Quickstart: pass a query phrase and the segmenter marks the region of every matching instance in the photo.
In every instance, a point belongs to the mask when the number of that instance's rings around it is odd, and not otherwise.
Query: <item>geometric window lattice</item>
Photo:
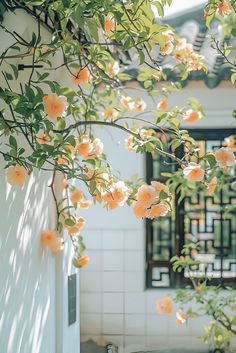
[[[193,191],[178,205],[178,197],[176,194],[176,206],[171,215],[151,221],[147,219],[146,234],[146,288],[169,287],[177,287],[187,284],[189,276],[200,277],[207,274],[211,280],[211,284],[225,284],[236,285],[236,213],[228,213],[225,217],[224,209],[227,204],[236,204],[236,193],[231,189],[229,185],[225,185],[224,189],[213,196],[206,195],[205,191],[194,194]],[[199,242],[201,245],[201,252],[197,255],[202,264],[185,272],[184,275],[173,273],[171,269],[170,259],[175,254],[179,254],[184,244],[189,242]],[[199,147],[199,156],[204,155],[207,150],[215,150],[222,146],[222,142],[225,137],[236,133],[234,130],[222,129],[220,130],[195,130],[191,131],[191,135],[198,141]],[[162,159],[159,155],[151,157],[149,153],[147,156],[147,181],[149,182],[156,179],[162,182],[161,173],[174,171],[175,165],[171,164],[164,164]]]

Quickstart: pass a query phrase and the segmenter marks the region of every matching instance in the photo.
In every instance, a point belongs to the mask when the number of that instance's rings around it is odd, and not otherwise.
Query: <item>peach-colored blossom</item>
[[[60,252],[64,249],[64,242],[62,238],[58,236],[54,239],[54,240],[50,246],[50,248],[53,254],[56,254]]]
[[[161,299],[156,301],[156,310],[158,314],[162,314],[169,315],[173,313],[173,299],[169,296],[167,296]]]
[[[187,122],[193,123],[201,119],[202,117],[202,113],[198,111],[194,111],[193,109],[189,109],[183,113],[183,120]]]
[[[81,201],[82,201],[82,200],[84,196],[82,191],[76,188],[75,188],[70,195],[70,199],[72,203],[77,203]]]
[[[115,27],[115,22],[113,18],[109,15],[107,15],[104,20],[104,31],[107,35],[110,31],[114,31]]]
[[[215,156],[218,163],[220,167],[225,168],[232,166],[235,164],[235,156],[232,149],[228,147],[223,147],[216,151],[215,152]]]
[[[167,109],[168,105],[168,101],[166,99],[162,99],[157,105],[157,110],[165,111]]]
[[[83,200],[79,202],[79,207],[82,209],[88,209],[91,205],[91,201],[87,200]]]
[[[119,113],[116,109],[111,106],[110,106],[106,108],[103,113],[104,119],[107,121],[113,121],[117,118]]]
[[[60,158],[56,158],[58,159],[56,160],[58,165],[67,165],[69,162],[67,158],[63,157],[58,157]]]
[[[182,311],[181,309],[177,311],[176,314],[176,320],[177,324],[182,324],[187,323],[187,322],[189,319],[189,315],[184,312],[183,313],[183,309]]]
[[[85,221],[84,216],[83,218],[82,216],[77,219],[75,224],[71,226],[65,225],[65,227],[70,235],[72,236],[79,233],[81,229],[85,226]]]
[[[140,101],[135,102],[134,109],[134,111],[138,113],[142,112],[146,109],[146,105],[147,106],[145,101],[142,99],[138,100]]]
[[[37,134],[36,136],[36,140],[39,144],[43,145],[45,144],[49,144],[52,139],[48,134],[47,135],[43,129],[40,129]]]
[[[133,110],[135,106],[135,103],[131,97],[126,96],[122,96],[120,100],[120,102],[123,107],[128,110]]]
[[[88,256],[86,255],[84,255],[78,258],[74,258],[73,261],[74,266],[80,268],[86,265],[87,263],[88,265],[89,260],[90,260]]]
[[[55,93],[51,93],[46,96],[43,97],[43,100],[44,110],[47,114],[49,118],[54,119],[55,119],[64,115],[68,105],[67,100],[68,99],[64,96],[59,96]]]
[[[110,190],[103,195],[102,194],[102,198],[105,203],[104,207],[108,209],[112,209],[123,206],[125,202],[126,202],[129,196],[129,188],[127,187],[123,181],[113,182],[109,187]]]
[[[134,201],[132,204],[132,210],[134,214],[137,218],[141,218],[146,217],[147,213],[148,212],[147,207],[143,206],[144,205],[137,201]]]
[[[216,187],[218,183],[217,177],[215,175],[212,180],[207,184],[207,189],[210,195],[213,195]]]
[[[185,178],[189,181],[193,182],[202,181],[204,177],[205,172],[204,171],[201,166],[201,165],[195,163],[191,163],[186,167],[184,168],[183,173]]]
[[[141,128],[143,129],[138,129],[137,131],[142,139],[146,139],[152,137],[154,131],[149,129],[148,130],[146,129]]]
[[[162,34],[164,37],[165,43],[160,50],[161,55],[167,55],[171,54],[174,48],[174,43],[173,45],[174,39],[174,35],[173,31],[169,30],[164,30],[162,33]]]
[[[223,17],[228,15],[231,14],[232,10],[232,8],[229,1],[227,0],[222,0],[218,5],[218,10],[220,15]]]
[[[76,84],[80,85],[82,83],[89,83],[91,81],[92,77],[88,68],[87,67],[83,67],[82,69],[80,66],[72,77],[72,81]]]
[[[163,191],[167,194],[169,195],[170,193],[168,186],[167,186],[164,184],[160,182],[156,181],[151,181],[151,186],[153,186],[156,191],[158,196],[159,196],[160,192]]]
[[[7,182],[13,186],[18,186],[22,187],[25,181],[27,176],[27,172],[26,169],[21,166],[17,164],[18,165],[8,167],[6,171],[6,178]]]
[[[177,38],[175,41],[175,47],[177,50],[181,50],[185,49],[187,45],[187,41],[186,38]]]
[[[174,48],[174,44],[171,42],[166,42],[166,43],[160,50],[161,55],[163,55],[163,56],[171,54]]]
[[[139,187],[137,194],[137,201],[145,207],[149,207],[151,204],[155,203],[157,197],[157,193],[154,187],[149,185],[141,185],[143,186]]]
[[[78,154],[86,159],[92,151],[93,147],[91,143],[91,141],[88,135],[84,135],[82,138],[81,142],[77,145],[77,152]]]
[[[104,146],[102,142],[99,138],[96,138],[92,143],[92,151],[90,153],[90,157],[94,158],[94,157],[98,158],[102,155]]]
[[[170,207],[168,203],[164,201],[161,201],[161,202],[152,206],[151,207],[147,214],[147,218],[153,219],[153,218],[157,217],[161,217],[165,216],[169,213],[170,209]]]
[[[46,247],[50,247],[54,244],[55,240],[56,239],[58,235],[56,231],[52,230],[43,230],[41,234],[41,241],[42,245]]]
[[[120,71],[119,62],[115,61],[116,62],[110,63],[108,64],[107,69],[107,74],[111,77],[113,77],[119,74]]]
[[[134,144],[134,136],[130,134],[126,140],[125,138],[125,148],[130,152],[136,152],[138,147],[138,146]]]

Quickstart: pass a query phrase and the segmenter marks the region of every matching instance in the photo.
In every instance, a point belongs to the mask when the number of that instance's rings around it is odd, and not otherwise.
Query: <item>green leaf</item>
[[[70,219],[66,219],[65,222],[65,224],[69,226],[74,226],[76,224],[75,221],[69,218]]]
[[[11,135],[9,138],[9,143],[12,148],[16,150],[17,150],[17,142],[14,136]]]
[[[204,160],[206,160],[209,164],[212,169],[216,164],[217,162],[215,156],[212,154],[208,154],[204,156],[203,159]]]

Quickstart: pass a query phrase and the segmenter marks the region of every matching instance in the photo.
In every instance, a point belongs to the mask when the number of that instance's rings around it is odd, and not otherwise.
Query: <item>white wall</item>
[[[30,176],[22,189],[12,187],[6,183],[4,167],[5,163],[1,156],[0,161],[0,290],[0,353],[76,353],[80,353],[79,320],[79,282],[77,274],[77,322],[68,327],[68,275],[76,273],[76,269],[71,265],[72,251],[69,238],[65,235],[65,251],[55,258],[51,253],[41,248],[40,235],[43,229],[55,229],[55,210],[50,190],[48,186],[51,179],[51,173],[35,172]],[[21,11],[17,11],[15,15],[7,13],[4,20],[6,27],[16,31],[29,41],[32,35],[32,30],[36,31],[36,24],[28,15]],[[4,51],[11,43],[11,37],[1,30],[1,50]],[[28,78],[29,71],[20,72],[19,79],[23,82]],[[43,28],[41,34],[44,38],[48,37],[49,33]],[[59,80],[62,74],[58,69],[55,78]],[[27,63],[27,61],[17,59],[21,63]],[[20,136],[17,143],[21,143]],[[17,60],[13,63],[18,64]]]
[[[130,209],[126,207],[108,212],[104,210],[99,206],[93,206],[87,213],[83,213],[87,220],[86,229],[83,233],[87,247],[87,252],[90,257],[90,263],[81,270],[80,280],[81,292],[81,341],[85,341],[91,338],[101,344],[112,342],[119,346],[119,353],[127,353],[143,350],[185,347],[203,347],[197,337],[203,333],[203,325],[210,320],[206,318],[190,321],[188,325],[180,326],[176,324],[174,315],[168,316],[158,316],[155,311],[155,301],[167,294],[174,294],[172,289],[161,289],[145,290],[145,231],[143,222],[134,218]],[[219,88],[212,91],[204,87],[194,88],[192,84],[182,92],[173,95],[170,101],[170,105],[184,105],[188,97],[196,97],[201,100],[206,110],[207,118],[191,126],[202,127],[233,127],[234,121],[231,116],[235,100],[235,89]],[[137,172],[144,176],[145,172],[144,156],[129,153],[123,149],[124,134],[113,131],[112,136],[98,129],[98,136],[103,136],[105,147],[105,152],[114,169],[120,171],[121,175],[125,178]],[[147,100],[150,108],[152,103]]]

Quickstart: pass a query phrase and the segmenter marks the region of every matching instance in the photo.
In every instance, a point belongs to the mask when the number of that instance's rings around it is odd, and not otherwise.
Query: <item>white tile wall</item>
[[[123,230],[108,229],[104,230],[86,230],[85,237],[87,252],[90,257],[90,263],[80,271],[81,304],[81,340],[85,341],[90,338],[102,345],[113,343],[119,346],[119,353],[126,353],[163,348],[181,347],[193,345],[200,348],[202,344],[197,338],[202,332],[202,326],[210,319],[206,318],[193,320],[187,325],[178,326],[174,315],[166,316],[158,315],[155,308],[157,300],[169,294],[173,294],[173,290],[145,290],[145,254],[144,233],[139,229]]]

